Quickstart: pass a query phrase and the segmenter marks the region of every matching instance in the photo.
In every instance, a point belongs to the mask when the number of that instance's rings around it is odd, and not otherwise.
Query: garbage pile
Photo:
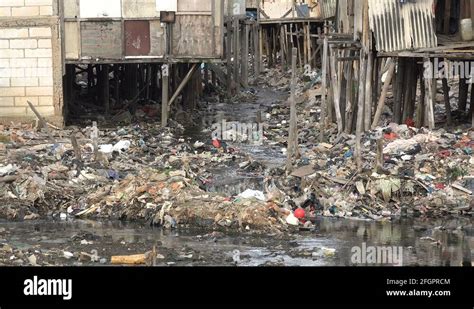
[[[3,152],[0,168],[0,218],[11,220],[32,220],[44,217],[50,217],[63,219],[89,217],[131,220],[145,220],[151,224],[172,228],[182,225],[267,231],[274,232],[286,229],[286,217],[290,212],[266,201],[262,196],[247,195],[237,196],[223,196],[206,192],[206,184],[212,181],[211,169],[229,165],[246,166],[250,163],[246,154],[212,141],[194,142],[179,137],[183,130],[179,124],[172,123],[172,129],[164,129],[156,124],[140,122],[135,124],[112,129],[99,129],[95,123],[84,128],[70,127],[65,130],[36,130],[30,126],[16,125],[0,128],[1,143]]]
[[[310,212],[309,216],[319,215],[380,220],[401,216],[428,216],[465,215],[472,216],[474,212],[474,159],[472,155],[474,148],[474,131],[466,126],[460,126],[452,132],[441,129],[431,131],[424,128],[419,129],[405,124],[399,125],[392,123],[364,134],[362,140],[362,151],[363,169],[359,172],[355,159],[356,135],[344,134],[338,135],[336,124],[331,125],[324,131],[325,143],[319,142],[321,127],[319,121],[321,91],[316,86],[307,91],[306,82],[299,80],[297,91],[299,145],[301,156],[289,179],[295,183],[294,193],[286,186],[287,200],[299,207],[313,194],[320,211]],[[289,128],[289,104],[275,104],[266,114],[267,127],[265,133],[270,143],[276,143],[281,146],[282,152],[286,154],[286,145]],[[278,70],[273,70],[266,74],[272,77],[263,81],[267,87],[281,87]],[[377,146],[380,142],[382,152],[378,154]],[[377,165],[377,155],[381,157]]]

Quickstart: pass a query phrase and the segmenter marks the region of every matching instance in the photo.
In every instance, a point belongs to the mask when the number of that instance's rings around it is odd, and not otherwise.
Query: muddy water
[[[420,265],[425,266],[452,266],[471,265],[474,245],[474,229],[470,220],[440,220],[427,223],[421,221],[377,222],[355,221],[320,218],[316,223],[316,231],[282,236],[270,235],[257,237],[249,234],[230,234],[215,232],[192,230],[166,231],[139,224],[116,222],[68,221],[55,222],[51,221],[17,223],[0,222],[0,244],[6,243],[29,254],[36,254],[41,265],[100,265],[99,263],[79,262],[77,256],[67,260],[63,255],[64,251],[75,253],[97,251],[104,264],[108,266],[111,256],[142,253],[151,250],[155,245],[157,252],[164,256],[157,260],[156,266],[234,266],[337,266],[359,265],[352,260],[352,248],[365,246],[397,247],[401,246],[403,259],[400,264],[406,266]],[[232,258],[237,255],[237,262]],[[385,264],[368,264],[368,266]]]

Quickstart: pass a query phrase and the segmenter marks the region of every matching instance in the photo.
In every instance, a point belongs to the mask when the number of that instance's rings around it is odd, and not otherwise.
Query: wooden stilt
[[[451,109],[450,96],[449,91],[450,93],[450,88],[448,84],[448,80],[445,78],[443,78],[442,81],[443,92],[444,98],[445,107],[447,119],[447,126],[451,126],[452,124],[452,113]],[[472,98],[471,96],[471,100],[472,102]]]
[[[330,61],[331,73],[333,96],[335,111],[338,129],[338,134],[341,134],[343,131],[343,125],[340,106],[340,85],[341,87],[338,71],[336,67],[336,61],[337,53],[335,49],[331,47],[331,54]]]
[[[385,103],[388,91],[392,80],[394,75],[396,63],[392,62],[391,64],[384,83],[382,92],[378,102],[377,110],[376,111],[371,128],[374,130],[378,125],[385,106]]]
[[[403,83],[405,76],[405,60],[402,58],[398,58],[398,70],[396,74],[396,80],[394,86],[395,91],[394,95],[393,116],[393,120],[396,124],[401,122],[401,104],[403,96]]]
[[[323,48],[322,71],[322,87],[321,108],[320,131],[320,136],[319,138],[320,142],[324,142],[324,135],[326,127],[327,102],[327,73],[328,51],[328,40],[326,36],[324,38]]]
[[[465,78],[460,78],[459,81],[459,101],[458,110],[462,112],[466,112],[468,94],[469,84],[466,82],[469,81]]]
[[[425,109],[426,97],[426,89],[423,74],[420,74],[419,82],[420,86],[420,97],[419,102],[417,106],[416,113],[415,125],[417,128],[421,128],[423,126],[424,122],[425,115],[424,113]]]
[[[286,55],[285,51],[286,51],[285,41],[286,35],[285,27],[286,26],[282,25],[280,27],[280,52],[282,69],[286,71],[287,69]]]
[[[101,88],[102,93],[101,97],[103,101],[104,111],[105,111],[105,115],[109,115],[110,113],[110,95],[109,74],[109,65],[105,64],[106,65],[102,65],[101,74],[101,84],[102,90]]]
[[[373,52],[368,52],[367,67],[365,85],[365,96],[364,119],[364,127],[365,131],[370,130],[372,117],[372,93],[373,79],[372,81],[373,73],[374,56]]]
[[[169,65],[165,64],[161,66],[162,87],[162,108],[161,123],[162,127],[166,127],[168,124],[168,114],[169,86]]]
[[[345,119],[345,132],[349,135],[352,131],[352,110],[354,103],[354,90],[353,92],[354,82],[353,61],[349,61],[347,64],[347,71],[346,92],[346,96]],[[352,54],[352,52],[349,53]]]
[[[249,61],[248,56],[249,58],[249,37],[250,29],[249,25],[244,23],[243,27],[244,27],[242,43],[242,82],[244,86],[244,87],[248,88],[249,85],[248,80],[249,71],[248,67]]]
[[[240,80],[241,82],[240,73],[240,31],[239,27],[240,27],[239,19],[235,17],[234,22],[234,55],[234,59],[233,63],[234,67],[234,80],[236,93],[240,93]]]
[[[229,99],[232,95],[232,16],[232,10],[229,5],[229,7],[227,20],[226,35],[227,35],[226,40],[226,50],[227,82],[227,96]]]
[[[424,119],[425,126],[427,126],[430,130],[434,129],[435,125],[434,114],[434,102],[435,98],[434,97],[436,86],[436,80],[430,78],[426,78],[428,79],[425,79],[425,121]],[[425,63],[430,60],[429,59],[425,59]]]
[[[356,144],[355,148],[356,152],[355,155],[358,169],[362,171],[362,155],[361,140],[364,127],[364,116],[365,94],[365,83],[367,68],[366,53],[363,51],[361,51],[360,70],[359,84],[358,105],[357,103],[358,109],[357,115],[356,136]]]
[[[295,97],[296,89],[296,71],[297,49],[293,47],[292,54],[292,73],[291,88],[290,105],[291,103],[290,112],[290,127],[288,143],[287,171],[289,174],[292,170],[293,162],[298,156],[298,143],[297,120],[296,101]]]

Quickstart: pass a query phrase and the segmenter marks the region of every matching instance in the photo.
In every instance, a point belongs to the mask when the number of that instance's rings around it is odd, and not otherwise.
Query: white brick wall
[[[25,27],[23,28],[0,28],[0,117],[9,117],[34,116],[27,104],[27,100],[37,106],[40,113],[45,117],[54,116],[53,79],[53,69],[52,32],[50,27]],[[21,12],[14,7],[24,5],[31,6],[46,6],[51,5],[51,0],[0,0],[0,15],[5,7],[10,6],[12,13]]]
[[[23,17],[46,16],[53,16],[53,5],[52,0],[0,0],[0,17]]]

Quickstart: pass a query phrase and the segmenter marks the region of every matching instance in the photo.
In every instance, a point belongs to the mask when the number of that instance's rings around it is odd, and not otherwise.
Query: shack
[[[192,109],[196,102],[196,95],[201,93],[201,63],[219,63],[225,61],[224,40],[224,0],[109,0],[105,1],[83,0],[5,0],[0,3],[0,116],[5,122],[17,117],[21,120],[34,119],[35,115],[26,101],[31,102],[42,116],[61,124],[71,116],[94,120],[98,115],[107,116],[126,105],[133,113],[138,101],[162,103],[163,125],[167,125],[167,119],[173,105],[181,94],[189,96],[183,109]],[[94,106],[86,112],[82,103]]]

